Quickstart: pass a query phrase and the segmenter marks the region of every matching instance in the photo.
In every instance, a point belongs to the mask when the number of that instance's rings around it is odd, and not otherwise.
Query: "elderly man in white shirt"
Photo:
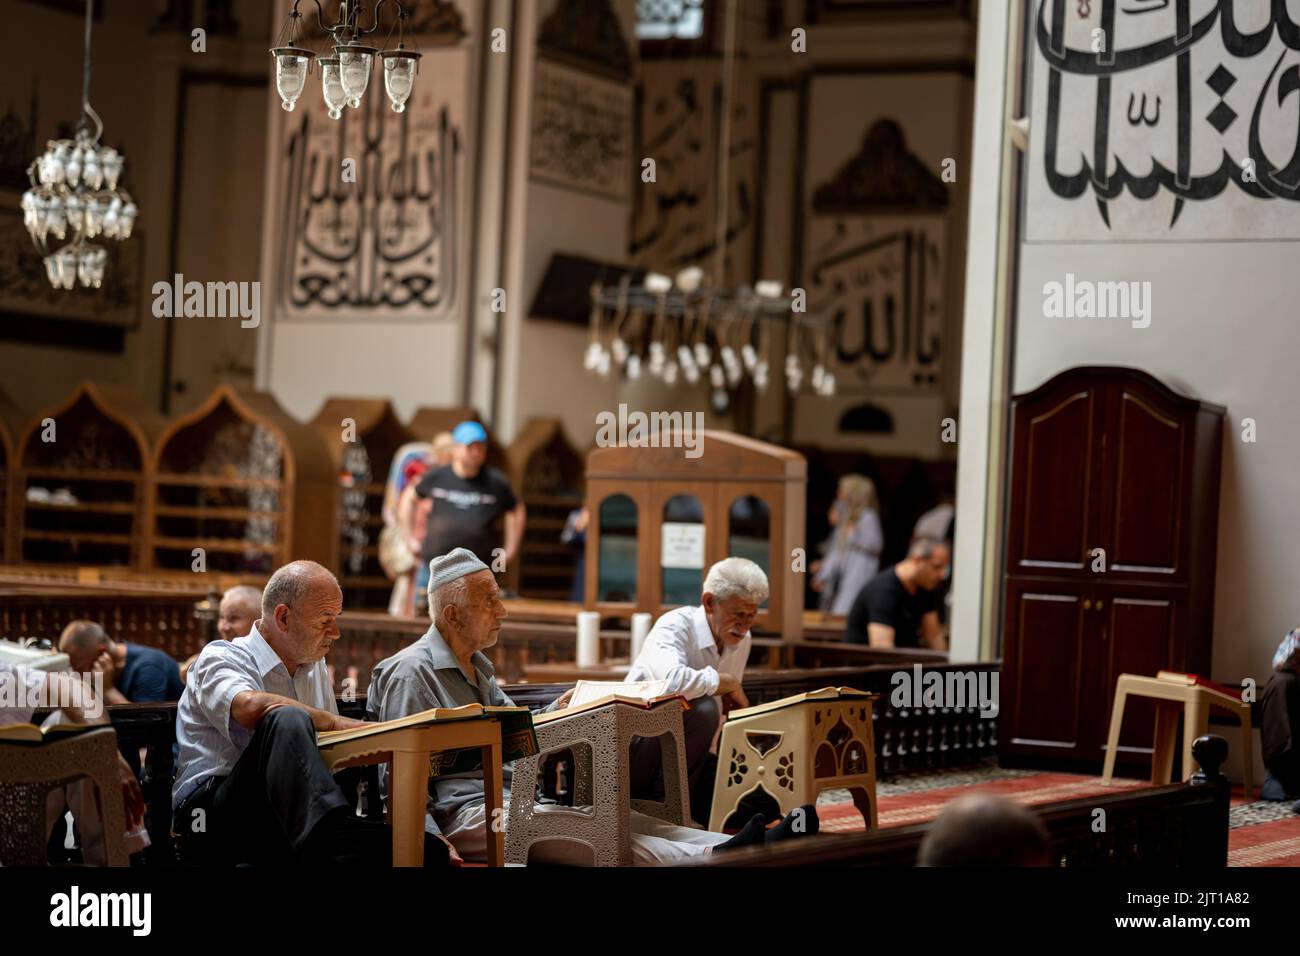
[[[769,584],[763,569],[746,558],[729,557],[711,566],[705,578],[701,606],[678,608],[661,616],[654,626],[627,675],[627,681],[667,680],[667,693],[680,693],[691,701],[691,709],[684,714],[687,762],[691,785],[693,814],[697,820],[707,819],[708,812],[701,786],[714,762],[708,758],[723,712],[749,705],[741,685],[752,641],[749,630],[761,604],[769,597]],[[634,743],[631,786],[634,798],[655,798],[662,794],[661,752],[658,740],[641,740]]]
[[[318,755],[316,732],[357,727],[363,722],[339,716],[324,658],[340,634],[336,620],[342,609],[342,594],[334,575],[316,562],[296,561],[274,572],[263,591],[261,615],[246,637],[209,643],[192,666],[177,716],[178,770],[173,792],[174,827],[188,846],[206,856],[218,854],[227,862],[391,864],[391,834],[387,826],[359,819]]]

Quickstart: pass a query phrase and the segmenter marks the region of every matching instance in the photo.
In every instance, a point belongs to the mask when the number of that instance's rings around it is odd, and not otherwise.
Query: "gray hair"
[[[310,590],[313,583],[321,575],[326,575],[336,588],[340,587],[336,578],[328,569],[313,561],[299,560],[290,563],[276,570],[269,579],[261,595],[262,617],[270,619],[274,618],[275,608],[283,603],[294,610]]]
[[[761,567],[749,559],[732,556],[718,562],[710,568],[704,583],[703,592],[712,594],[716,601],[724,601],[738,596],[760,605],[768,598],[770,591],[768,579]]]
[[[262,600],[262,592],[258,589],[249,585],[237,585],[225,590],[221,599],[223,603],[228,597],[235,603],[256,611],[261,608]]]
[[[446,607],[453,606],[463,609],[469,604],[469,578],[473,575],[464,575],[445,583],[429,594],[429,609],[431,619],[435,624],[441,620],[443,611]]]
[[[70,622],[63,630],[60,637],[59,646],[65,649],[70,647],[79,650],[90,650],[108,641],[106,633],[102,626],[96,622],[85,619],[78,619]]]
[[[914,558],[927,559],[932,556],[935,550],[940,548],[949,549],[947,542],[925,537],[918,537],[911,542],[908,552],[908,558]]]

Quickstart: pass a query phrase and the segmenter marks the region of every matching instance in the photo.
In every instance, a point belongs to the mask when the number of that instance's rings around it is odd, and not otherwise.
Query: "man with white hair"
[[[705,578],[701,605],[677,608],[659,617],[626,677],[627,681],[667,680],[666,692],[684,695],[692,704],[685,716],[685,746],[695,819],[707,819],[707,801],[700,785],[707,780],[711,784],[710,768],[716,765],[709,757],[722,713],[750,705],[741,685],[751,646],[750,626],[770,591],[767,576],[753,560],[731,556],[711,566]],[[642,739],[633,743],[632,784],[633,797],[653,799],[662,793],[661,748],[658,739]]]
[[[432,625],[421,639],[375,666],[368,694],[368,712],[379,720],[391,720],[436,707],[450,708],[473,703],[505,707],[513,704],[496,682],[492,665],[482,652],[496,643],[506,612],[494,574],[469,550],[460,548],[430,561],[429,602]],[[794,826],[794,815],[768,834],[761,815],[755,815],[735,837],[671,824],[633,811],[630,815],[632,857],[637,865],[686,860],[711,852],[788,838],[817,831],[816,811],[806,806],[799,811],[804,826]],[[430,779],[425,833],[441,838],[451,849],[453,862],[486,860],[487,825],[482,771]],[[548,862],[577,862],[566,858],[566,844],[548,840],[534,849],[539,862],[544,854]],[[502,768],[507,805],[512,778],[510,768]],[[546,709],[555,710],[568,704],[570,691]]]

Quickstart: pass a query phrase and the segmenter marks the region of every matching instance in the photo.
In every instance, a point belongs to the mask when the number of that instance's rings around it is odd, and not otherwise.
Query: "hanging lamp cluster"
[[[119,186],[126,159],[114,148],[100,145],[104,124],[89,102],[93,0],[87,0],[84,39],[83,86],[80,117],[72,139],[49,140],[46,150],[29,165],[27,172],[31,187],[24,192],[20,202],[25,227],[43,259],[48,280],[55,289],[71,289],[76,285],[97,289],[103,284],[109,254],[105,247],[90,241],[99,238],[120,241],[130,237],[139,210],[126,189]]]
[[[360,21],[361,3],[351,0],[341,2],[337,23],[326,27],[324,13],[319,0],[314,0],[319,28],[333,39],[332,56],[318,57],[314,51],[300,45],[303,16],[299,10],[300,0],[296,0],[277,38],[277,45],[270,50],[275,66],[275,82],[283,110],[292,112],[306,85],[314,61],[319,67],[323,97],[331,119],[340,120],[345,107],[359,109],[369,85],[375,59],[381,62],[385,89],[393,112],[402,113],[414,87],[420,52],[405,49],[406,25],[411,12],[397,0],[377,0],[369,27],[362,27]],[[396,19],[389,31],[388,40],[395,28],[398,34],[396,48],[380,50],[362,41],[379,30],[380,10],[387,2],[396,7]]]

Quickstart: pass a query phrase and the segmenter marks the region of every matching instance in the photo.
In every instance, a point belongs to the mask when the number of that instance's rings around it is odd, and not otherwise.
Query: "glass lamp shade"
[[[40,158],[38,162],[38,178],[42,185],[51,186],[59,184],[64,181],[66,164],[71,154],[71,141],[52,141],[48,143],[47,150]]]
[[[79,145],[73,148],[64,166],[64,183],[70,188],[74,188],[81,183],[84,152],[83,147]]]
[[[103,178],[106,189],[115,190],[120,176],[124,167],[124,160],[118,151],[111,147],[105,147],[99,151],[99,162],[103,172]]]
[[[93,238],[101,234],[104,229],[106,215],[111,205],[111,199],[107,194],[87,196],[84,201],[85,213],[85,234],[87,238]]]
[[[414,79],[418,69],[418,59],[421,54],[400,50],[381,53],[385,87],[393,112],[402,113],[413,89]]]
[[[102,286],[107,260],[107,251],[101,246],[85,246],[80,252],[77,258],[77,277],[82,286],[98,289]]]
[[[275,59],[275,70],[276,88],[282,100],[282,109],[291,113],[305,86],[311,58],[315,55],[310,51],[294,47],[275,48],[271,52]]]
[[[321,58],[319,62],[324,100],[329,110],[330,118],[336,120],[340,119],[346,100],[340,73],[340,62],[338,58]]]
[[[76,282],[78,269],[79,257],[77,252],[68,248],[64,248],[52,256],[58,261],[58,282],[56,287],[64,289],[71,289]]]
[[[354,108],[358,108],[367,89],[370,78],[375,49],[354,44],[334,47],[339,62],[342,87],[348,105]]]
[[[132,202],[128,201],[122,207],[119,218],[118,233],[118,238],[124,240],[130,237],[133,229],[133,225],[138,213],[138,207]]]
[[[83,199],[78,194],[70,194],[64,199],[62,204],[67,226],[72,232],[74,237],[82,232],[85,227],[85,205]],[[56,196],[54,202],[58,201]]]

